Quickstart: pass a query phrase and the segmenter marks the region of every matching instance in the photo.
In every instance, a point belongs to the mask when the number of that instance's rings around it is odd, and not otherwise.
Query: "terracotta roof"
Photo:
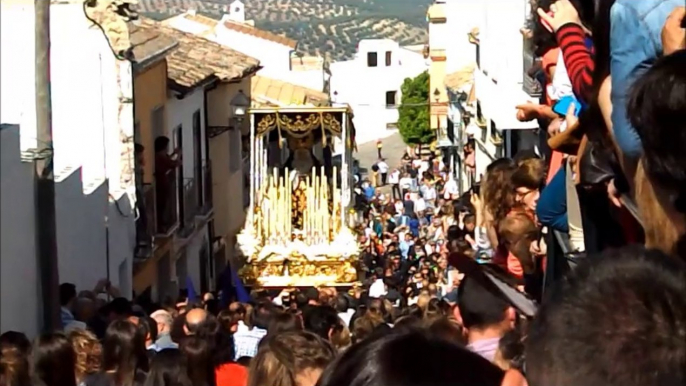
[[[140,64],[155,57],[160,57],[168,51],[177,46],[178,42],[172,37],[163,33],[159,30],[149,28],[144,25],[144,21],[138,21],[136,22],[128,22],[129,36],[132,49],[133,61]]]
[[[286,107],[287,106],[302,106],[311,105],[318,106],[329,105],[329,98],[326,93],[285,82],[280,80],[259,76],[254,76],[251,80],[251,94],[255,107],[272,106]]]
[[[297,41],[291,39],[284,36],[278,35],[271,32],[255,28],[251,26],[244,24],[238,23],[231,21],[225,21],[224,26],[229,29],[245,34],[284,45],[289,47],[295,49],[297,45]]]
[[[228,80],[239,79],[252,73],[259,69],[259,61],[253,58],[234,50],[196,35],[183,32],[147,18],[141,20],[141,28],[157,31],[172,37],[178,41],[178,46],[167,55],[168,78],[181,87],[194,87],[213,76],[221,80]]]
[[[290,58],[291,65],[291,69],[295,71],[301,70],[319,70],[323,69],[324,65],[324,58],[317,56],[306,56],[300,57],[294,56]]]
[[[204,25],[208,27],[214,28],[219,22],[219,20],[214,19],[210,17],[195,13],[186,13],[183,17],[187,19]]]
[[[474,75],[475,65],[468,65],[459,70],[447,75],[444,82],[447,88],[454,91],[461,91],[466,85],[474,84]]]

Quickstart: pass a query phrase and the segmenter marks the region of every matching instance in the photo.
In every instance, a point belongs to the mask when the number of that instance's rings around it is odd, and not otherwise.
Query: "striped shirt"
[[[592,95],[593,89],[593,80],[594,64],[592,48],[588,44],[586,34],[581,26],[575,23],[568,23],[560,27],[556,33],[557,42],[562,51],[567,72],[572,83],[572,87],[575,95],[581,102],[588,103]]]

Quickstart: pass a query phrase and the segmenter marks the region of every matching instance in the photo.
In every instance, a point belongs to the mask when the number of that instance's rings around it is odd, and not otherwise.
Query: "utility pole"
[[[55,186],[53,164],[51,95],[50,86],[50,0],[35,0],[35,56],[36,61],[35,74],[37,142],[37,151],[35,155],[36,179],[35,188],[37,261],[40,272],[40,283],[43,305],[43,328],[46,332],[61,329],[60,311],[55,202]]]

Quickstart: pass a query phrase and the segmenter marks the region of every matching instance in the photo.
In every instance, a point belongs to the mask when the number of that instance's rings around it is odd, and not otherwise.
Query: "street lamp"
[[[232,111],[232,117],[236,123],[236,126],[240,126],[247,114],[247,111],[250,106],[250,101],[248,97],[244,94],[242,90],[239,90],[238,94],[234,96],[230,103]]]
[[[437,139],[439,143],[439,146],[447,140],[447,137],[441,124],[440,103],[441,92],[437,87],[433,93],[435,100],[436,110],[435,108],[436,113],[437,125]]]

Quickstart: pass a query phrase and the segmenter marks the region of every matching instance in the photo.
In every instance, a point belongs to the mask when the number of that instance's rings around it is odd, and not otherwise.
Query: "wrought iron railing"
[[[184,179],[183,194],[183,199],[182,203],[183,207],[183,220],[181,223],[181,227],[180,232],[182,236],[191,234],[195,228],[195,216],[200,212],[198,192],[196,185],[196,180],[198,177],[197,175],[193,178],[188,178]]]
[[[156,234],[164,236],[168,236],[179,227],[179,203],[177,191],[177,176],[178,170],[175,168],[166,173],[162,176],[157,176],[155,181],[156,205]]]
[[[207,159],[199,168],[198,175],[202,176],[202,184],[201,189],[195,189],[199,192],[203,192],[200,196],[199,215],[206,215],[212,210],[213,206],[213,200],[212,195],[213,191],[212,180],[212,175],[211,162]]]
[[[136,237],[137,244],[136,247],[136,257],[141,258],[147,258],[151,257],[154,249],[154,236],[156,233],[156,197],[154,184],[142,184],[142,191],[137,191],[137,202]]]

